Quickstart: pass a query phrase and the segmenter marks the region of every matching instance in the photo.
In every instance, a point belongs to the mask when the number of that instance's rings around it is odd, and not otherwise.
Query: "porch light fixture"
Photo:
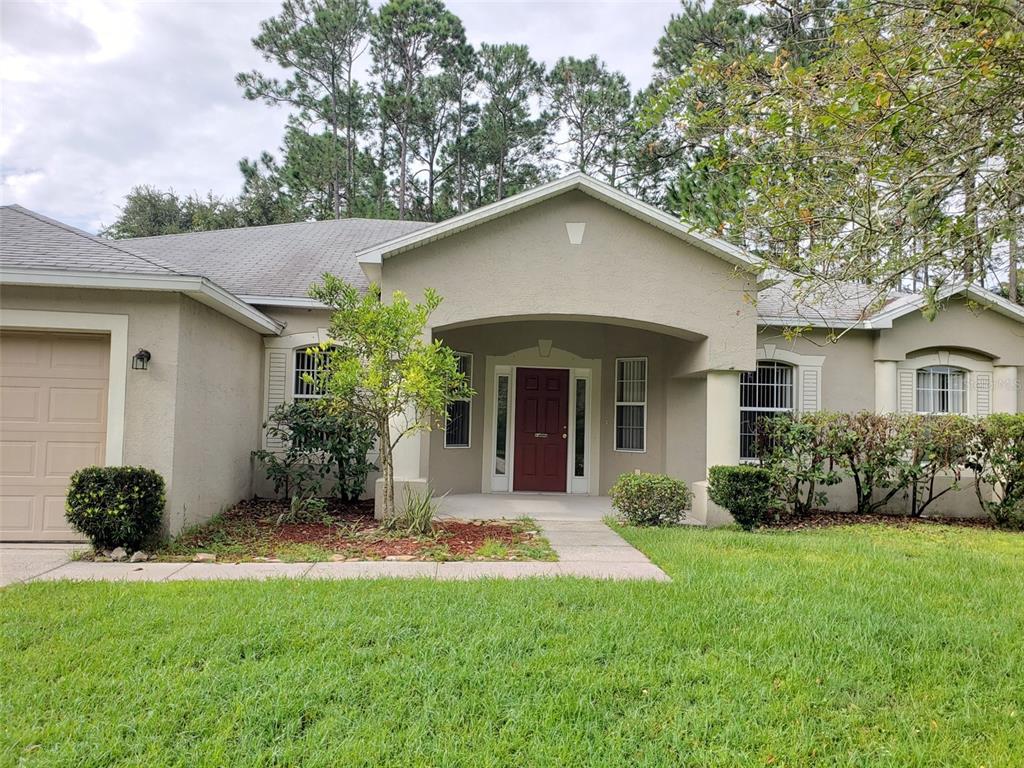
[[[148,350],[140,348],[136,354],[132,357],[132,370],[147,370],[152,356]]]

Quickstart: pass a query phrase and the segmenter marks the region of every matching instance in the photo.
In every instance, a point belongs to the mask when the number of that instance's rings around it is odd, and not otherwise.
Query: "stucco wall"
[[[756,346],[760,349],[773,344],[778,350],[787,350],[801,355],[825,357],[821,373],[821,408],[825,410],[848,411],[875,410],[874,381],[874,332],[858,330],[849,331],[835,341],[829,340],[827,331],[819,329],[810,330],[795,339],[787,339],[779,328],[759,327]]]
[[[752,278],[740,274],[728,263],[631,216],[579,192],[574,192],[384,260],[382,282],[385,297],[397,288],[418,299],[426,287],[434,288],[446,299],[431,320],[435,327],[474,323],[486,319],[549,316],[567,319],[602,318],[693,334],[689,338],[708,337],[693,368],[752,368],[756,319],[754,306],[745,297],[752,288]],[[568,221],[587,223],[581,246],[570,245],[565,226]]]
[[[217,312],[177,293],[48,288],[0,285],[0,303],[4,308],[121,315],[128,317],[128,355],[143,347],[153,354],[147,371],[126,371],[124,417],[124,464],[147,466],[161,473],[167,484],[168,502],[164,519],[164,533],[177,533],[183,524],[199,522],[251,493],[250,451],[258,445],[262,344],[261,337]]]
[[[970,350],[992,358],[996,365],[1024,366],[1024,324],[1002,315],[991,309],[973,308],[961,298],[946,303],[934,320],[929,321],[919,312],[913,312],[894,321],[893,327],[879,332],[875,346],[875,360],[901,360],[909,353],[925,348],[935,347]]]
[[[204,521],[252,493],[252,461],[249,454],[259,445],[262,395],[263,342],[261,336],[217,312],[186,297],[182,297],[180,306],[177,405],[175,410],[174,483],[168,502],[169,525],[172,531]]]
[[[473,354],[473,386],[476,392],[471,405],[471,448],[445,448],[443,429],[432,430],[429,440],[429,477],[435,492],[480,492],[483,462],[490,459],[492,447],[484,444],[485,422],[485,397],[490,397],[493,384],[486,375],[487,356],[501,357],[537,346],[540,339],[550,340],[553,348],[587,359],[600,360],[600,448],[598,457],[600,492],[604,494],[620,473],[636,469],[655,472],[669,471],[685,479],[703,478],[704,404],[700,380],[673,380],[673,398],[677,412],[670,429],[666,416],[668,397],[668,362],[677,346],[692,346],[691,342],[633,328],[588,323],[523,321],[461,328],[438,332],[436,336],[457,351]],[[614,385],[616,357],[648,357],[648,427],[645,453],[614,451]],[[672,456],[671,468],[667,463],[667,456]]]
[[[130,355],[140,348],[147,348],[154,355],[147,371],[127,371],[125,392],[124,463],[150,467],[161,473],[170,487],[173,479],[174,420],[178,371],[179,296],[174,294],[0,285],[0,304],[6,309],[18,309],[123,315],[128,317],[128,349]]]

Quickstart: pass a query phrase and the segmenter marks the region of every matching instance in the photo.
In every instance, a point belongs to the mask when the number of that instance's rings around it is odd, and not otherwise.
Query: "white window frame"
[[[306,400],[315,400],[323,398],[323,392],[318,391],[311,393],[299,392],[300,374],[309,373],[315,375],[319,373],[322,363],[318,363],[313,369],[299,368],[299,355],[310,357],[307,353],[311,346],[296,347],[292,350],[291,371],[291,396],[293,401]],[[317,352],[311,356],[316,361],[320,356]],[[309,385],[304,382],[301,382],[307,386],[311,386],[315,388],[318,385]]]
[[[472,397],[466,398],[457,398],[456,401],[468,403],[467,410],[467,440],[465,444],[449,444],[448,439],[448,432],[447,428],[448,420],[447,407],[446,412],[443,445],[444,449],[468,449],[472,447]],[[475,364],[473,354],[453,350],[456,357],[468,359],[469,374],[467,377],[467,382],[471,388],[472,386]]]
[[[970,371],[959,366],[948,364],[940,364],[938,365],[928,365],[915,369],[914,386],[914,402],[915,412],[922,415],[967,415],[971,412],[970,401]],[[931,377],[942,374],[950,375],[956,373],[962,376],[963,387],[959,390],[961,410],[926,410],[922,408],[920,378],[923,373]],[[933,404],[936,395],[946,391],[949,401],[954,390],[948,387],[944,390],[933,387],[929,387],[925,389],[930,393]]]
[[[614,452],[627,453],[646,453],[648,424],[649,364],[648,358],[644,356],[638,357],[617,357],[615,361],[614,382],[614,428],[612,439]],[[639,449],[618,448],[619,408],[620,406],[638,406],[643,408],[643,447]],[[620,379],[620,362],[637,362],[644,361],[644,401],[622,401],[618,399]]]
[[[492,424],[490,456],[492,479],[502,479],[509,478],[512,465],[510,453],[512,442],[512,432],[514,428],[512,421],[514,414],[514,375],[512,369],[503,367],[495,370],[493,379],[494,383],[494,402]],[[506,378],[506,417],[504,446],[505,462],[504,471],[499,473],[497,467],[498,458],[497,453],[498,399],[499,383],[502,378]]]
[[[779,414],[796,412],[798,367],[792,363],[780,360],[758,359],[754,373],[755,375],[755,382],[744,384],[741,375],[740,384],[740,445],[741,451],[740,462],[745,463],[756,462],[760,459],[756,456],[742,456],[743,438],[743,413],[751,412],[778,415]],[[789,391],[790,395],[790,407],[773,407],[743,406],[743,392],[745,387],[778,387],[780,384],[763,385],[756,382],[756,377],[758,372],[762,367],[778,369],[784,367],[790,371]]]

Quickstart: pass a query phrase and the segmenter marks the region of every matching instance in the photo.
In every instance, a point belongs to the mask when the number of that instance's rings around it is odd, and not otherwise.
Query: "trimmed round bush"
[[[709,469],[708,497],[716,504],[728,510],[743,529],[749,530],[774,520],[778,506],[772,474],[769,470],[764,467],[749,465],[737,466],[714,466]]]
[[[660,474],[638,472],[621,474],[610,490],[610,495],[613,507],[627,523],[644,526],[666,525],[677,524],[683,519],[691,501],[691,494],[685,482]]]
[[[147,539],[158,531],[165,503],[165,482],[160,474],[150,468],[125,466],[103,467],[93,466],[80,469],[72,475],[66,501],[67,519],[75,528],[88,537],[96,549],[108,549],[122,547],[130,551],[138,549]]]

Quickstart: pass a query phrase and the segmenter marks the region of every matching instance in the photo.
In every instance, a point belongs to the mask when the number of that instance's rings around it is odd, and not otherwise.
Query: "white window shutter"
[[[801,379],[800,400],[800,409],[804,412],[815,412],[821,410],[821,369],[817,367],[810,367],[800,366]]]
[[[974,373],[976,384],[976,415],[980,417],[990,416],[992,409],[992,374],[985,372]]]
[[[900,413],[913,413],[915,409],[915,403],[914,405],[916,373],[914,370],[903,369],[898,372],[899,377],[898,382],[898,408]]]
[[[288,352],[284,350],[273,350],[268,353],[267,364],[268,375],[267,384],[267,405],[266,414],[267,418],[279,406],[285,402],[288,380]],[[284,447],[281,439],[270,439],[264,434],[265,445],[268,450],[278,450]]]

